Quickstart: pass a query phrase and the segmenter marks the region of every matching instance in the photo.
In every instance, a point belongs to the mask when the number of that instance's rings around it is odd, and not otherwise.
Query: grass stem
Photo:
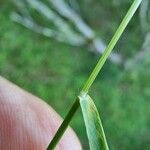
[[[109,56],[114,47],[121,36],[126,27],[136,11],[142,1],[143,0],[135,0],[131,6],[129,10],[118,28],[112,39],[106,48],[103,54],[99,60],[97,64],[87,81],[83,87],[82,92],[87,94],[90,88],[97,76],[103,66],[105,62]],[[67,128],[69,124],[76,112],[80,105],[79,103],[79,99],[77,99],[71,108],[69,112],[65,118],[63,122],[56,133],[49,146],[48,145],[48,150],[54,150],[54,149],[65,131]]]
[[[62,123],[55,135],[47,149],[48,150],[54,150],[54,149],[56,146],[58,142],[67,128],[71,120],[79,107],[80,103],[79,105],[79,100],[77,97],[77,99],[73,105],[65,118],[65,119]]]
[[[98,74],[102,68],[105,62],[109,56],[114,47],[121,36],[123,32],[127,26],[129,22],[133,16],[140,4],[142,0],[135,0],[127,13],[117,30],[112,39],[106,48],[103,54],[99,60],[93,71],[87,81],[83,87],[82,91],[87,93],[89,89],[93,83],[96,78]]]

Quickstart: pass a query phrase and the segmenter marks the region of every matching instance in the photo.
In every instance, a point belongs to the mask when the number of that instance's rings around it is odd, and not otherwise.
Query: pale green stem
[[[136,11],[142,1],[143,0],[135,0],[131,6],[129,10],[121,23],[112,39],[107,47],[104,52],[97,64],[87,81],[83,87],[82,92],[87,93],[92,84],[96,78],[98,74],[103,66],[105,62],[109,56],[114,47],[122,34],[126,27]],[[48,150],[53,150],[59,141],[69,124],[80,105],[79,104],[79,100],[78,98],[71,108],[60,127],[56,133],[49,146],[48,145]]]
[[[139,6],[142,0],[135,0],[127,13],[125,17],[118,28],[112,39],[109,44],[106,48],[102,56],[99,60],[97,64],[87,81],[84,86],[82,90],[83,91],[87,93],[92,84],[100,71],[103,66],[105,62],[109,56],[114,47],[121,36],[123,32],[127,26],[132,17]]]

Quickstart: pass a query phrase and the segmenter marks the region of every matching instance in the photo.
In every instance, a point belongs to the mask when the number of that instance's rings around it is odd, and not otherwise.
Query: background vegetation
[[[82,85],[87,78],[91,70],[96,63],[98,58],[98,56],[88,51],[86,47],[79,48],[67,45],[67,44],[56,42],[55,40],[46,38],[30,31],[19,25],[11,21],[9,16],[13,8],[10,2],[1,0],[0,3],[0,74],[4,77],[12,81],[23,88],[48,102],[63,118],[72,104]],[[91,90],[91,94],[102,117],[103,124],[109,144],[111,149],[128,150],[134,149],[139,150],[146,150],[150,149],[150,67],[149,57],[140,63],[136,65],[130,70],[125,70],[123,66],[115,65],[108,61],[102,71]],[[101,35],[107,44],[131,3],[131,0],[120,1],[122,0],[79,0],[83,16],[88,23],[97,31],[97,35]],[[140,49],[144,40],[144,36],[141,31],[138,12],[131,22],[116,48],[118,52],[120,51],[124,58],[132,58]],[[82,142],[84,149],[87,149],[88,143],[83,120],[80,109],[72,123],[72,127],[74,128]]]

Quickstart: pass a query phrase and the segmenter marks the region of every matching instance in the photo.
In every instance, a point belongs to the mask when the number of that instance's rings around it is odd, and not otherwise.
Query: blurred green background
[[[74,47],[64,43],[58,42],[53,39],[46,38],[31,31],[12,21],[9,16],[14,9],[9,1],[0,0],[0,74],[4,77],[15,83],[21,87],[45,100],[48,103],[63,117],[66,115],[80,89],[88,77],[90,72],[98,60],[99,56],[92,53],[87,50],[87,47]],[[92,87],[90,94],[93,98],[100,113],[110,149],[113,150],[150,150],[150,63],[149,57],[136,65],[130,70],[125,70],[123,66],[117,65],[109,61],[105,65],[101,73]],[[100,0],[80,0],[79,2],[83,16],[88,23],[103,39],[107,43],[108,43],[118,26],[122,17],[123,17],[131,4],[130,0],[123,1],[119,0]],[[138,11],[115,48],[119,52],[126,58],[131,58],[141,49],[144,40],[144,36],[141,31]],[[80,109],[72,121],[71,125],[76,132],[80,139],[84,149],[88,149],[88,143],[84,123]]]

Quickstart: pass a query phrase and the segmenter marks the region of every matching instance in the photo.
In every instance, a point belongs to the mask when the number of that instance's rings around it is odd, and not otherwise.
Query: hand
[[[0,78],[0,150],[46,150],[47,147],[50,141],[54,135],[60,125],[62,121],[62,120],[54,110],[40,99],[32,95],[13,84],[9,82],[1,77]],[[58,143],[57,150],[81,150],[80,142],[71,128],[68,128],[59,144]]]

